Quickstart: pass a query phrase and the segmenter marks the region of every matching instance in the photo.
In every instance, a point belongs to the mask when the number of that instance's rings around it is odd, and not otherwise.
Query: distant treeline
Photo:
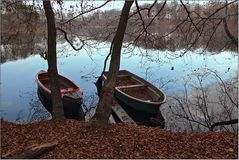
[[[219,2],[209,2],[205,5],[193,4],[187,5],[186,3],[187,11],[180,2],[175,1],[167,3],[159,14],[158,13],[164,3],[157,3],[151,8],[149,7],[153,4],[146,4],[140,7],[141,12],[137,14],[137,7],[133,8],[130,15],[126,33],[124,37],[124,41],[134,45],[146,48],[163,50],[167,50],[187,49],[191,50],[199,48],[205,48],[210,51],[215,51],[228,50],[237,51],[237,47],[232,42],[225,30],[225,26],[224,19],[226,19],[227,28],[232,35],[237,38],[238,28],[238,4],[234,3],[225,8],[225,3]],[[1,44],[4,45],[10,46],[14,45],[13,49],[8,50],[14,55],[19,55],[19,53],[28,55],[36,52],[35,49],[34,44],[43,42],[46,38],[46,30],[47,32],[45,16],[40,9],[35,6],[25,4],[21,1],[16,3],[9,1],[4,1],[1,12]],[[111,41],[116,31],[121,10],[108,10],[104,11],[98,10],[87,15],[78,17],[69,23],[61,26],[60,22],[68,20],[78,13],[70,13],[62,15],[62,11],[55,12],[57,24],[67,31],[68,35],[70,39],[76,36],[90,37],[92,39],[102,41]],[[6,61],[10,56],[6,54],[1,54],[1,62]],[[17,49],[17,46],[24,46],[24,53]],[[191,13],[189,18],[187,10]],[[214,14],[213,13],[220,8],[220,10]],[[61,36],[61,40],[65,39]],[[211,13],[214,15],[210,17]]]
[[[225,32],[225,26],[222,19],[226,18],[229,31],[233,36],[237,38],[238,28],[238,4],[236,3],[222,9],[209,18],[207,18],[218,9],[223,7],[226,3],[218,2],[205,3],[207,5],[191,4],[186,6],[191,15],[189,19],[187,12],[180,2],[175,1],[170,3],[163,8],[159,15],[156,15],[162,6],[162,3],[156,4],[148,13],[148,10],[143,8],[150,8],[150,5],[141,6],[141,15],[144,21],[144,25],[146,28],[148,24],[150,24],[147,30],[147,34],[142,34],[143,29],[143,25],[136,7],[132,10],[128,25],[126,34],[124,38],[125,42],[133,43],[138,46],[149,48],[164,50],[167,49],[171,50],[182,49],[186,49],[207,48],[207,50],[212,51],[231,50],[236,51],[237,47],[233,45],[231,40]],[[107,41],[111,41],[113,37],[117,27],[120,14],[120,11],[116,10],[111,10],[107,11],[99,11],[87,17],[77,19],[67,26],[68,31],[81,36],[91,37],[97,40]],[[194,27],[190,20],[190,18],[192,19],[197,28]],[[225,15],[226,9],[227,7],[227,15]],[[154,17],[155,19],[151,22]],[[138,38],[141,33],[142,35]]]

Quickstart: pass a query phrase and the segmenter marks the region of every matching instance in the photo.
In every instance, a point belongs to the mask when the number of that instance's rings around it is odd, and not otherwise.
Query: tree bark
[[[48,36],[48,52],[47,56],[48,66],[48,72],[50,80],[51,88],[50,86],[51,91],[52,109],[52,120],[55,121],[59,121],[65,119],[64,114],[62,101],[60,93],[60,85],[58,79],[57,63],[56,52],[56,35],[55,20],[54,13],[52,9],[50,1],[45,1],[43,0],[43,4],[47,20]]]
[[[112,104],[113,104],[113,100],[114,90],[116,79],[117,74],[118,74],[120,63],[121,50],[124,36],[128,21],[128,20],[130,9],[134,1],[130,1],[126,0],[123,7],[121,14],[120,19],[116,33],[116,34],[113,41],[113,46],[111,58],[109,71],[109,75],[107,76],[107,80],[105,84],[102,89],[98,106],[97,107],[96,113],[93,118],[93,120],[96,120],[99,124],[101,126],[107,126],[109,117],[110,117]]]
[[[4,155],[3,158],[12,159],[31,159],[38,158],[38,156],[39,156],[54,149],[58,143],[57,141],[53,141],[55,142],[51,142],[36,146],[29,147],[24,150],[20,153],[10,156],[11,155]]]

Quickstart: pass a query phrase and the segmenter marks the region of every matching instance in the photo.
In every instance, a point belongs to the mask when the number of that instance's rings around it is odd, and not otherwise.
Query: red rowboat
[[[58,79],[60,83],[60,91],[63,104],[64,111],[65,115],[68,114],[79,116],[80,119],[82,119],[82,117],[83,111],[81,106],[83,101],[83,94],[79,86],[78,86],[72,81],[65,77],[61,75],[58,75]],[[49,77],[48,72],[45,71],[41,71],[37,73],[36,79],[38,87],[38,89],[44,97],[45,98],[49,101],[51,102],[51,93],[50,86],[51,86]],[[47,109],[51,114],[52,112],[52,108],[47,108]]]

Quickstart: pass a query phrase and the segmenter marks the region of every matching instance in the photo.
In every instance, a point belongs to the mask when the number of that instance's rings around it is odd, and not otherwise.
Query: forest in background
[[[216,51],[229,50],[236,51],[237,47],[232,44],[225,31],[222,21],[226,11],[223,9],[218,12],[215,17],[206,24],[202,24],[198,29],[202,31],[199,36],[189,20],[188,15],[181,3],[174,1],[176,2],[167,3],[161,13],[157,15],[163,4],[164,3],[158,3],[152,8],[150,14],[147,9],[151,4],[146,4],[141,7],[142,11],[141,15],[146,27],[149,23],[150,25],[147,29],[147,35],[137,39],[137,35],[141,34],[143,25],[138,14],[136,14],[138,8],[134,7],[132,9],[124,39],[124,42],[135,44],[140,47],[152,49],[167,50],[188,49],[190,44],[195,43],[190,50],[201,48],[207,48],[208,51]],[[93,14],[86,17],[75,20],[65,28],[70,32],[76,33],[79,36],[84,36],[103,41],[111,41],[115,32],[120,14],[120,11],[116,10],[111,10],[107,11],[98,11]],[[205,5],[196,4],[187,6],[188,10],[192,12],[191,17],[196,25],[202,22],[202,17],[207,17],[214,12],[215,8],[220,8],[225,4],[213,1],[208,3]],[[233,36],[237,37],[238,29],[238,3],[228,6],[228,17],[227,24]],[[72,14],[68,14],[65,18],[72,18]],[[150,20],[156,16],[152,23]]]

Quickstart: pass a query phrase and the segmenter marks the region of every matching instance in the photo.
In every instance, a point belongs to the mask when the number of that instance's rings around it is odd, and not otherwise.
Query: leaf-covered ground
[[[67,120],[67,121],[55,124],[49,121],[43,121],[30,124],[18,125],[12,123],[1,121],[1,151],[2,155],[10,154],[15,154],[30,146],[58,140],[59,142],[57,146],[51,151],[36,158],[45,158],[49,159],[62,158],[60,159],[73,158],[77,159],[82,158],[152,158],[207,158],[226,159],[238,158],[238,136],[231,133],[223,132],[185,133],[178,133],[150,127],[120,124],[112,125],[107,129],[90,128],[88,123],[71,120]]]

